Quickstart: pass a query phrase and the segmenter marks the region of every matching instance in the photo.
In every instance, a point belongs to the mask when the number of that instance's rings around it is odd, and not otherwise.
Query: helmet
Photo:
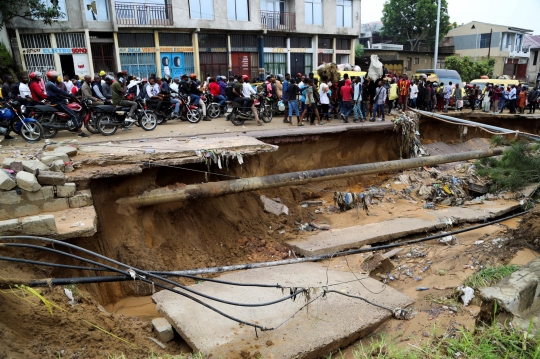
[[[106,75],[105,78],[106,82],[107,80],[114,81],[114,77],[110,75]]]
[[[269,76],[268,74],[266,77],[266,80],[270,80],[271,78],[270,74]]]
[[[250,80],[249,79],[247,75],[246,75],[242,75],[243,82],[244,81]]]
[[[277,75],[276,76],[276,77],[279,81],[283,81],[283,75],[279,74]]]
[[[51,81],[55,81],[59,75],[55,70],[51,70],[46,73],[47,78]]]
[[[35,79],[36,75],[35,72],[31,72],[29,75],[30,80],[31,79]]]
[[[190,79],[194,80],[195,78],[196,80],[196,74],[193,73],[189,75]]]
[[[35,77],[42,77],[43,76],[41,72],[37,71],[34,72]]]
[[[100,76],[102,77],[106,75],[106,72],[103,70],[102,69],[99,73],[99,77]]]
[[[283,102],[284,101],[279,101],[278,104],[278,109],[280,112],[285,110],[285,106]]]

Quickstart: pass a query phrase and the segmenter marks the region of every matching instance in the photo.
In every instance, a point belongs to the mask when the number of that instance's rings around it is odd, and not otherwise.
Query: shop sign
[[[199,52],[227,52],[227,48],[223,47],[221,48],[201,48],[200,47]]]
[[[270,51],[274,53],[286,53],[287,51],[287,49],[285,48],[271,48],[271,50]]]
[[[291,48],[290,51],[292,53],[305,53],[309,51],[310,53],[311,51],[310,49],[302,48]]]
[[[258,52],[257,47],[231,47],[231,51],[234,52]]]
[[[351,52],[351,50],[336,50],[335,53],[338,54],[350,54]]]
[[[152,53],[156,52],[156,49],[153,47],[144,47],[140,48],[119,48],[119,52],[122,53]]]
[[[54,53],[63,54],[86,54],[88,49],[84,48],[27,48],[22,50],[23,55],[24,54],[56,54]]]
[[[193,47],[185,46],[183,47],[159,47],[159,51],[162,52],[169,52],[173,53],[184,52],[194,52]]]
[[[317,53],[328,54],[333,54],[334,52],[334,50],[332,49],[318,49]]]

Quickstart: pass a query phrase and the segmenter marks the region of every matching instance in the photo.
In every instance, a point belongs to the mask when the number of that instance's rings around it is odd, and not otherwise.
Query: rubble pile
[[[402,113],[399,117],[394,120],[394,131],[401,133],[400,134],[400,158],[403,158],[404,151],[409,158],[413,158],[425,156],[430,156],[427,151],[422,145],[419,138],[420,137],[419,126],[419,116],[415,113],[411,112]]]

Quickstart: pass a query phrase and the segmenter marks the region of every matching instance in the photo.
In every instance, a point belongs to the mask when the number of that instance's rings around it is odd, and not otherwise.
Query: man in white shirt
[[[354,107],[353,106],[354,115],[354,120],[353,122],[357,123],[362,121],[363,122],[364,120],[363,115],[361,110],[362,96],[362,85],[363,81],[361,81],[361,78],[357,76],[354,81],[353,86],[354,95],[353,93]]]
[[[63,81],[66,87],[66,91],[70,94],[73,87],[73,84],[68,75],[64,75],[64,81]]]
[[[179,87],[179,81],[178,77],[175,77],[173,81],[169,86],[171,91],[173,91],[173,93],[178,93]]]
[[[253,99],[252,101],[251,98],[251,94],[256,94],[256,91],[254,90],[249,82],[249,79],[247,75],[243,75],[242,78],[242,94],[245,98],[249,99],[249,103],[251,104],[251,110],[258,125],[262,125],[262,121],[259,120],[257,109],[255,108]]]
[[[509,94],[510,108],[510,113],[512,114],[516,114],[516,88],[513,84],[511,90]]]
[[[415,81],[411,84],[410,89],[410,94],[411,106],[412,108],[416,108],[416,104],[418,93],[418,87],[416,83],[416,81]]]
[[[155,97],[158,97],[160,90],[159,85],[156,84],[154,78],[150,78],[147,86],[146,87],[147,95],[146,93],[147,99],[150,99]]]
[[[19,91],[20,97],[25,99],[29,102],[33,102],[33,100],[30,89],[28,85],[28,77],[25,75],[20,77]]]

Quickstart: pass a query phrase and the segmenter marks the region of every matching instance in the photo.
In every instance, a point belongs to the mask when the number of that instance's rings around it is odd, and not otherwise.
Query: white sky
[[[518,1],[512,0],[447,0],[449,9],[450,21],[455,22],[459,25],[473,21],[484,22],[533,30],[535,35],[540,35],[540,0],[522,0]],[[361,0],[361,19],[362,23],[366,23],[380,20],[382,16],[382,11],[385,0]]]

